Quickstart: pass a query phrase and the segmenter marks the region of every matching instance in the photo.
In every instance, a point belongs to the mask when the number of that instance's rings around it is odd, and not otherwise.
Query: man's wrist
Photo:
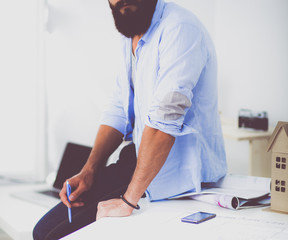
[[[135,205],[131,203],[122,195],[120,197],[124,203],[131,207],[132,208],[139,210],[140,208],[141,207],[137,204]]]
[[[80,173],[82,173],[86,175],[88,174],[89,175],[93,175],[94,176],[96,172],[96,168],[93,168],[88,166],[84,166],[81,171]]]
[[[127,201],[134,206],[137,206],[140,198],[141,198],[141,196],[139,197],[135,196],[135,194],[131,194],[128,189],[124,195],[123,193],[123,198],[127,200],[125,201]]]

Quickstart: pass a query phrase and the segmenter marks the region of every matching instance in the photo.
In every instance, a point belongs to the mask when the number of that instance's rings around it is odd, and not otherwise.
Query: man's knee
[[[57,227],[63,220],[64,219],[66,219],[67,207],[61,203],[60,203],[43,216],[38,222],[35,226],[33,230],[33,239],[36,240],[45,240],[52,239],[51,236],[48,237]]]
[[[33,239],[36,240],[44,240],[47,233],[45,232],[43,226],[41,226],[45,224],[44,223],[43,224],[40,220],[36,225],[33,230]]]

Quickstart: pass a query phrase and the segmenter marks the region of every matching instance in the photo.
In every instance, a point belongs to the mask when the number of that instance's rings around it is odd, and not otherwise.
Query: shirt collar
[[[164,10],[164,6],[165,4],[164,0],[158,0],[157,2],[150,26],[146,33],[142,36],[141,40],[145,42],[148,42],[150,40],[151,36],[151,34],[155,26],[160,20],[162,16]]]

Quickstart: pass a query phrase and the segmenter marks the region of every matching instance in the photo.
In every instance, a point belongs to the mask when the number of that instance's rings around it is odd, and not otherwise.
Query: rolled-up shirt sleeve
[[[165,42],[160,42],[159,49],[159,67],[157,85],[145,124],[150,127],[158,129],[173,136],[179,136],[189,134],[195,132],[195,131],[191,125],[185,123],[185,115],[191,107],[193,103],[193,90],[196,85],[207,60],[207,52],[203,43],[203,35],[200,30],[192,25],[186,24],[183,24],[168,28],[163,33],[162,39],[166,39]]]

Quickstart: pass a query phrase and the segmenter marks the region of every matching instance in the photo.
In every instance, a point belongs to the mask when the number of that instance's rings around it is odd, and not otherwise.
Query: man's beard
[[[110,8],[112,9],[112,13],[114,18],[115,25],[118,31],[122,34],[128,38],[143,34],[149,29],[156,6],[157,0],[140,0],[142,1],[134,0],[120,0],[114,7],[109,1]],[[126,5],[133,5],[138,8],[134,11],[130,10],[129,8],[125,9],[125,13],[123,15],[120,11],[121,8]]]

